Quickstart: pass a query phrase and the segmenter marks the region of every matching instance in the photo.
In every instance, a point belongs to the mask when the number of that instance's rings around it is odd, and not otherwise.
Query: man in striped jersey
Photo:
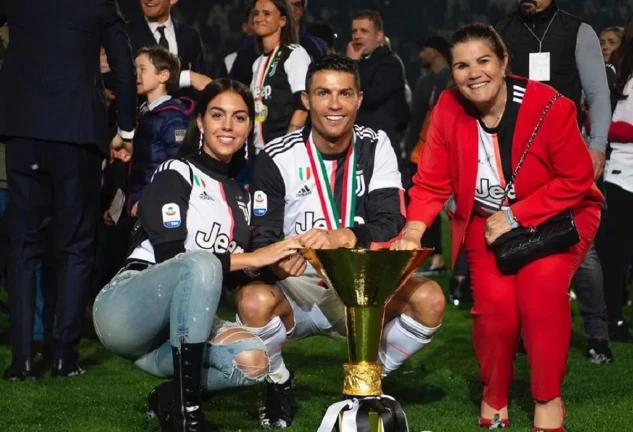
[[[259,155],[255,166],[251,188],[253,194],[251,247],[257,249],[287,237],[298,237],[303,246],[309,248],[369,248],[378,243],[387,242],[397,236],[405,222],[402,184],[395,153],[385,132],[353,125],[362,99],[356,62],[338,55],[329,55],[312,63],[309,68],[303,102],[310,112],[311,126],[269,143]],[[268,349],[271,364],[266,399],[261,412],[261,422],[263,427],[282,428],[290,426],[293,418],[292,375],[285,366],[281,354],[281,348],[286,339],[298,339],[314,335],[345,336],[344,307],[333,292],[327,289],[313,268],[298,253],[261,273],[259,282],[251,283],[237,291],[238,320],[263,339]],[[414,276],[388,304],[380,353],[384,376],[396,369],[408,358],[428,343],[441,324],[445,305],[444,294],[435,282]]]

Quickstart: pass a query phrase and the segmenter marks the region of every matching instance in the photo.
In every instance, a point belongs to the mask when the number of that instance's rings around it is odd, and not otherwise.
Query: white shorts
[[[275,283],[275,287],[282,291],[290,304],[294,315],[294,327],[288,335],[288,340],[297,340],[311,336],[320,335],[344,340],[346,334],[345,321],[345,308],[333,290],[329,289],[318,275],[308,273],[298,277],[292,277]]]

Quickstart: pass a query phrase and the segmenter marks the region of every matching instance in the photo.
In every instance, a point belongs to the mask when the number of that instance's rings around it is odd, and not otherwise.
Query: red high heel
[[[501,419],[499,414],[495,414],[494,419],[492,420],[486,419],[480,416],[478,423],[481,428],[489,429],[490,430],[495,429],[510,428],[510,419]]]
[[[531,432],[566,432],[565,424],[566,410],[564,403],[561,403],[562,407],[563,419],[563,425],[558,428],[552,429],[546,429],[534,427]]]

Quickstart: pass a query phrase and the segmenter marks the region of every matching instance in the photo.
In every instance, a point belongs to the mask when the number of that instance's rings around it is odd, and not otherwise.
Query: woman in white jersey
[[[633,224],[631,224],[631,213],[633,209],[633,19],[629,19],[623,38],[622,44],[614,54],[617,59],[617,73],[612,92],[618,100],[613,115],[609,135],[611,150],[609,162],[604,174],[604,184],[607,202],[608,214],[606,219],[607,235],[604,251],[603,267],[605,299],[609,321],[610,340],[616,342],[633,343],[629,327],[623,316],[623,306],[626,302],[622,295],[628,291],[622,289],[623,283],[626,285],[628,269],[633,253]]]
[[[229,79],[214,80],[202,93],[178,157],[162,164],[157,170],[139,204],[137,228],[133,234],[132,250],[123,268],[100,293],[95,301],[93,312],[95,329],[103,345],[113,353],[133,361],[136,366],[153,375],[174,378],[152,390],[149,396],[150,412],[158,417],[163,431],[194,432],[207,431],[200,394],[202,389],[213,390],[252,383],[263,379],[267,371],[268,361],[263,343],[248,331],[215,317],[223,286],[236,287],[250,279],[251,270],[271,264],[291,254],[299,245],[292,241],[280,242],[254,253],[243,253],[248,246],[250,234],[249,222],[250,208],[249,194],[233,179],[244,166],[248,148],[251,144],[254,118],[254,101],[247,87]]]
[[[307,51],[298,44],[298,35],[294,20],[292,8],[288,0],[256,0],[252,9],[256,49],[260,56],[253,65],[253,76],[251,87],[255,100],[256,117],[255,132],[255,146],[258,151],[274,139],[285,135],[304,126],[307,118],[307,112],[301,101],[301,94],[305,89],[305,80],[308,67],[311,61]]]

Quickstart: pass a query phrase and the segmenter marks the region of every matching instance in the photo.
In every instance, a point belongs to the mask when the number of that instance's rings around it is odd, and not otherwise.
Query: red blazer
[[[410,195],[410,202],[407,213],[408,221],[420,221],[429,226],[441,211],[446,201],[453,195],[456,203],[456,209],[451,215],[452,251],[453,264],[464,240],[466,231],[473,211],[478,167],[478,121],[474,106],[469,102],[455,88],[443,92],[434,110],[426,144],[422,151]],[[576,108],[573,102],[566,98],[560,98],[551,107],[516,179],[515,186],[517,201],[511,208],[519,223],[524,226],[535,226],[566,209],[580,206],[586,201],[602,203],[604,198],[594,183],[592,160],[577,124]],[[556,93],[552,87],[515,76],[513,78],[526,81],[527,89],[520,109],[514,134],[512,153],[512,166],[516,166],[546,105]]]

